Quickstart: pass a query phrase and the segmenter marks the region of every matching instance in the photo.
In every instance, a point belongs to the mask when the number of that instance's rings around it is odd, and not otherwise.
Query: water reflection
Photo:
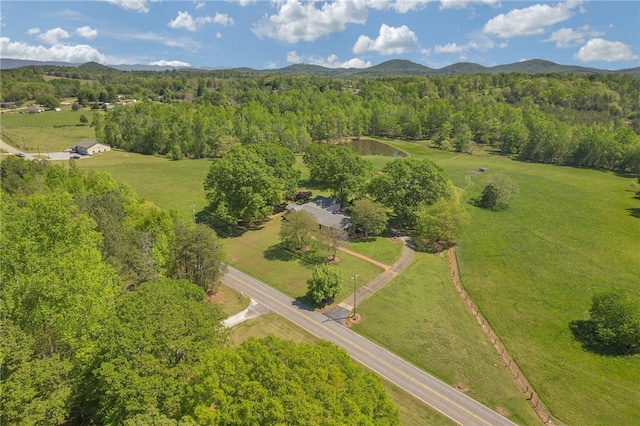
[[[357,139],[343,144],[347,147],[351,149],[360,155],[365,156],[376,156],[399,157],[407,157],[406,153],[394,147],[374,140],[364,139]]]

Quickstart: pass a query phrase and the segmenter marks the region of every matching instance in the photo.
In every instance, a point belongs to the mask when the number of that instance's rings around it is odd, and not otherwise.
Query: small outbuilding
[[[27,112],[30,113],[40,113],[45,111],[45,108],[39,105],[32,105],[27,108]]]
[[[107,144],[103,144],[97,141],[89,139],[86,139],[81,141],[73,147],[76,152],[83,155],[92,155],[96,153],[99,153],[111,151],[111,147]]]

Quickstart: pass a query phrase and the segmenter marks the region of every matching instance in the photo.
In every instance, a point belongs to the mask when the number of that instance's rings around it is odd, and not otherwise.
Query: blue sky
[[[239,0],[197,1],[131,0],[55,1],[3,0],[0,6],[0,57],[8,58],[82,63],[92,61],[107,64],[145,64],[204,67],[250,67],[256,69],[281,68],[298,62],[333,67],[368,67],[392,59],[406,59],[434,68],[439,68],[458,62],[473,62],[486,66],[511,63],[529,59],[543,59],[567,65],[578,65],[606,69],[620,69],[640,66],[640,1],[589,1],[569,0],[556,2],[487,0],[353,0],[318,1],[281,0],[267,1]]]

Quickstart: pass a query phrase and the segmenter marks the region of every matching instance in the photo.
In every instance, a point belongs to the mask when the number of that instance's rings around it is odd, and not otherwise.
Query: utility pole
[[[354,281],[354,291],[353,295],[354,299],[353,313],[352,318],[355,318],[356,316],[356,311],[357,297],[356,292],[357,294],[357,279],[359,276],[359,274],[355,274],[352,278]]]
[[[193,204],[190,205],[190,206],[192,210],[192,214],[194,225],[196,222],[195,209],[195,205]]]

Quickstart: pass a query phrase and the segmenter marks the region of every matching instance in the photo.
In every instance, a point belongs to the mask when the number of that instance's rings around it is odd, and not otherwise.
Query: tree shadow
[[[584,350],[600,355],[613,357],[631,355],[637,353],[640,348],[636,347],[618,347],[606,345],[600,342],[596,335],[595,324],[592,320],[574,320],[569,323],[569,328],[573,335],[574,339],[581,343]]]
[[[627,208],[627,210],[631,216],[636,218],[640,218],[640,208]]]
[[[297,259],[295,252],[287,247],[282,243],[278,243],[267,248],[263,253],[264,258],[268,260],[272,260],[289,261]]]
[[[264,221],[260,221],[237,223],[230,223],[221,219],[211,211],[205,209],[195,214],[196,222],[205,224],[213,229],[220,238],[237,238],[249,231],[256,231],[264,228]]]
[[[322,306],[318,304],[307,294],[303,295],[305,296],[300,296],[295,299],[292,304],[302,310],[309,311],[314,311]]]

